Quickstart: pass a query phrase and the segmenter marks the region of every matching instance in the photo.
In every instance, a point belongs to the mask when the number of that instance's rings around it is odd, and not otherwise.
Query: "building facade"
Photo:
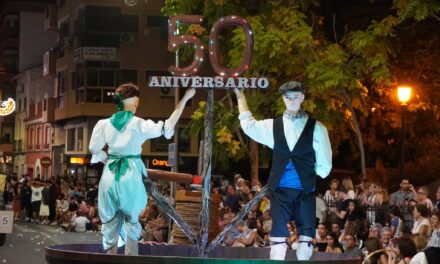
[[[167,51],[167,18],[162,16],[160,11],[163,1],[153,0],[130,7],[118,0],[72,1],[58,1],[57,6],[48,6],[45,19],[45,29],[56,35],[59,42],[46,53],[44,69],[46,75],[55,77],[54,94],[54,138],[52,146],[52,175],[70,176],[87,181],[98,179],[102,166],[90,164],[90,156],[88,146],[93,127],[99,119],[106,118],[112,115],[116,109],[112,101],[113,92],[121,83],[132,82],[139,86],[141,93],[141,101],[136,114],[144,119],[161,120],[165,119],[173,112],[175,101],[173,91],[168,89],[147,88],[148,76],[166,74],[167,68],[174,63],[174,55]],[[147,167],[163,168],[164,162],[159,162],[167,159],[169,141],[161,138],[144,143],[142,154]],[[181,137],[179,145],[181,158],[180,162],[182,170],[195,172],[198,149],[198,139]],[[197,102],[192,102],[185,110],[181,122],[183,127],[197,106]],[[194,101],[200,100],[203,96],[199,93]]]

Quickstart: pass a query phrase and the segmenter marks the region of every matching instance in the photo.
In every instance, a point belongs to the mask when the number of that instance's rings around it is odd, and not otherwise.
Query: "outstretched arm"
[[[167,129],[174,131],[174,128],[180,118],[181,115],[188,100],[189,101],[195,94],[195,88],[191,88],[186,91],[185,94],[181,100],[178,104],[176,108],[169,118],[167,120],[167,125],[168,125]]]
[[[239,113],[241,114],[249,111],[249,106],[248,108],[247,102],[245,96],[243,92],[243,90],[240,90],[236,88],[234,90],[235,95],[236,94],[238,105]]]
[[[245,134],[251,138],[258,143],[263,144],[273,149],[274,142],[273,135],[273,120],[269,119],[258,121],[254,118],[249,110],[245,96],[242,90],[235,88],[234,92],[236,95],[238,103],[240,124]]]

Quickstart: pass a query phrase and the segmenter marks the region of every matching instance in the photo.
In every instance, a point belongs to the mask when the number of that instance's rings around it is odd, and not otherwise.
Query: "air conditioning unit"
[[[57,9],[55,5],[50,5],[45,9],[44,26],[44,30],[47,31],[54,31],[54,32],[58,30],[57,17]]]
[[[43,60],[43,76],[55,75],[56,73],[56,53],[51,51],[47,51],[49,52],[45,52]]]
[[[136,40],[136,35],[135,33],[123,32],[120,35],[120,42],[123,43],[130,44],[135,42]]]
[[[162,87],[160,90],[160,97],[174,97],[174,93],[172,91],[170,87]]]

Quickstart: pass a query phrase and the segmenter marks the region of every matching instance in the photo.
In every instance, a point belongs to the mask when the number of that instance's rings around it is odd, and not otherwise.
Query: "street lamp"
[[[411,92],[412,88],[408,86],[399,86],[397,90],[398,100],[400,101],[401,105],[401,147],[400,168],[400,175],[401,179],[405,179],[405,170],[404,168],[405,164],[405,116],[407,108],[407,102],[410,100],[411,96]]]

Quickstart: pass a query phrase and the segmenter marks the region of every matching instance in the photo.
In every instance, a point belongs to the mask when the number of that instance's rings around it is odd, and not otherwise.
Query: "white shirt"
[[[316,197],[316,217],[320,218],[319,219],[319,223],[323,223],[324,219],[324,215],[327,209],[327,207],[324,201],[324,200],[319,197]]]
[[[75,226],[75,232],[85,232],[86,230],[86,224],[91,222],[85,217],[83,216],[79,216],[74,219]]]
[[[37,201],[41,201],[42,197],[42,191],[44,187],[40,186],[42,187],[33,187],[32,185],[31,189],[32,191],[31,202]]]
[[[423,218],[423,219],[420,220],[422,221],[417,221],[417,219],[414,223],[414,224],[413,228],[411,232],[413,233],[411,234],[418,234],[420,231],[421,226],[425,226],[424,225],[428,227],[429,230],[430,225],[429,220],[427,218]]]
[[[313,137],[313,146],[316,158],[315,169],[316,174],[323,178],[327,177],[331,170],[332,166],[332,151],[326,127],[321,122],[317,121],[315,127]],[[240,123],[244,133],[257,142],[267,146],[272,149],[274,148],[273,119],[268,119],[257,121],[249,110],[239,115]],[[294,121],[283,117],[283,124],[285,136],[289,149],[293,150],[304,128],[308,118],[297,119]]]

